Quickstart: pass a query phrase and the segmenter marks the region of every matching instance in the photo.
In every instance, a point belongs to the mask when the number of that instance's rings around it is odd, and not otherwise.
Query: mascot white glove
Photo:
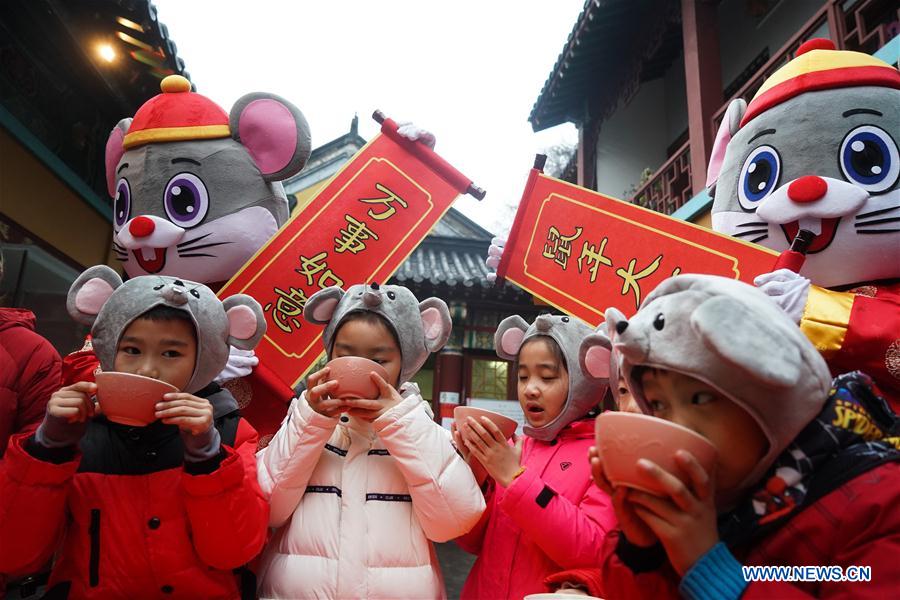
[[[214,380],[215,384],[221,384],[227,381],[247,376],[252,372],[253,368],[259,364],[259,360],[255,355],[254,350],[243,350],[230,346],[228,361],[224,368]]]
[[[763,274],[756,277],[753,282],[758,288],[769,296],[795,323],[799,323],[803,315],[809,294],[810,286],[810,280],[788,269],[780,269],[773,272]]]
[[[436,142],[436,138],[434,134],[426,130],[421,128],[410,122],[398,123],[397,133],[403,137],[412,141],[420,141],[432,149],[435,147]]]
[[[485,261],[486,266],[491,269],[495,269],[499,266],[507,239],[495,237],[492,240],[488,250],[488,255]],[[496,281],[496,272],[490,272],[486,275],[486,279],[490,282]]]

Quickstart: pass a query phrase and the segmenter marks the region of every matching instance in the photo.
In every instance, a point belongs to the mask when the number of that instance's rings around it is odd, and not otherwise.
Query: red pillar
[[[699,0],[681,0],[684,56],[689,127],[692,185],[694,195],[704,190],[708,162],[715,134],[712,128],[712,116],[721,107],[723,99],[716,3]]]
[[[457,404],[462,403],[464,383],[463,379],[464,369],[464,355],[458,350],[446,349],[437,354],[434,378],[433,408],[436,416],[436,420],[440,423],[442,410],[441,403],[441,397],[444,392],[444,400],[448,405],[448,410],[452,411],[452,406],[446,401],[455,399]]]

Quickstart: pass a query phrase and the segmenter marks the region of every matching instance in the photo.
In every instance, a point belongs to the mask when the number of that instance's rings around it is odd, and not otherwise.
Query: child
[[[232,570],[251,560],[264,545],[268,509],[257,485],[254,456],[257,434],[240,417],[233,396],[210,382],[226,363],[230,345],[251,350],[266,331],[260,306],[248,296],[232,296],[221,303],[206,286],[161,276],[137,277],[124,283],[112,269],[98,265],[81,274],[69,291],[67,307],[74,318],[92,326],[93,345],[103,369],[143,375],[169,383],[182,391],[165,395],[156,408],[156,421],[144,427],[121,426],[106,419],[91,397],[98,385],[82,381],[53,393],[43,421],[34,435],[13,436],[0,470],[0,571],[20,571],[40,566],[55,554],[47,598],[238,598],[240,593]]]
[[[562,570],[593,566],[608,531],[616,525],[609,497],[591,484],[587,453],[594,437],[594,410],[606,394],[609,382],[610,355],[608,339],[577,320],[564,316],[540,315],[531,326],[517,315],[502,321],[494,337],[497,356],[516,361],[518,398],[528,424],[523,428],[527,437],[509,445],[497,427],[487,420],[458,423],[454,435],[457,446],[465,455],[472,454],[490,475],[483,489],[489,507],[473,531],[457,540],[462,548],[479,556],[461,594],[463,598],[516,598],[544,591],[543,578]]]
[[[898,445],[896,417],[871,390],[871,379],[859,373],[839,376],[832,385],[825,361],[797,327],[762,292],[740,282],[710,276],[682,275],[666,281],[648,296],[636,316],[629,321],[613,309],[607,311],[607,322],[617,330],[616,347],[624,356],[624,375],[643,411],[685,426],[705,436],[717,447],[718,457],[714,472],[707,473],[690,453],[682,449],[675,454],[681,473],[669,473],[648,460],[639,461],[638,468],[655,478],[667,493],[659,496],[625,488],[612,489],[603,476],[601,460],[592,449],[592,469],[599,485],[611,493],[621,529],[608,537],[602,559],[603,590],[613,598],[718,598],[824,597],[885,598],[900,589],[900,573],[895,560],[900,547],[900,453],[893,446]],[[741,565],[871,566],[871,582],[829,580],[747,582]]]
[[[420,303],[406,287],[373,284],[352,286],[345,293],[338,287],[325,288],[309,298],[304,309],[305,320],[326,326],[322,338],[329,357],[363,356],[383,365],[389,380],[370,374],[380,391],[377,399],[345,401],[329,397],[339,382],[329,380],[328,367],[309,376],[307,391],[293,401],[287,417],[269,445],[258,454],[260,484],[272,503],[270,526],[278,528],[261,561],[259,595],[265,598],[443,598],[445,594],[438,562],[430,541],[443,542],[465,533],[477,522],[485,505],[470,470],[453,448],[448,432],[435,423],[415,384],[410,381],[429,355],[443,347],[452,329],[448,308],[443,301],[432,297]]]

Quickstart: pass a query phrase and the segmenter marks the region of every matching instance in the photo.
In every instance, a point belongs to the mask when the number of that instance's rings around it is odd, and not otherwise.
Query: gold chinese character
[[[276,325],[283,331],[290,334],[295,329],[299,329],[301,325],[299,318],[307,301],[307,297],[304,291],[291,286],[287,292],[276,287],[273,291],[279,296],[275,303],[274,310],[272,302],[265,304],[264,311],[272,311],[272,318]]]
[[[623,285],[621,294],[626,295],[630,287],[634,291],[635,295],[636,308],[640,307],[641,297],[641,291],[638,281],[650,275],[656,271],[660,264],[663,255],[660,255],[647,267],[635,275],[634,271],[636,264],[636,259],[631,259],[627,270],[620,268],[616,270],[616,274],[623,278]]]
[[[563,236],[555,226],[550,226],[548,233],[548,237],[543,250],[542,254],[545,258],[552,259],[565,270],[567,265],[568,258],[571,254],[571,243],[581,235],[582,231],[582,227],[576,227],[575,233],[570,236]]]
[[[343,280],[336,275],[326,264],[327,252],[323,251],[309,259],[300,254],[301,268],[294,270],[299,274],[305,276],[307,281],[307,286],[311,286],[316,285],[321,288],[327,287],[330,285],[343,286]],[[315,282],[315,276],[321,272],[317,282]]]
[[[407,208],[408,204],[401,198],[382,184],[376,183],[376,189],[381,192],[389,196],[382,198],[378,198],[360,199],[360,202],[371,204],[383,204],[386,208],[382,212],[376,213],[371,209],[367,211],[368,216],[376,220],[386,220],[395,214],[397,209],[391,204],[396,201],[402,208]]]
[[[609,258],[603,255],[604,250],[609,238],[603,238],[600,243],[599,250],[593,245],[586,241],[584,242],[580,256],[578,259],[578,270],[581,274],[584,259],[587,258],[591,275],[589,280],[593,283],[596,279],[598,269],[601,264],[612,267],[612,263]]]
[[[348,251],[354,254],[358,253],[366,248],[365,240],[371,239],[378,240],[378,236],[369,228],[365,222],[360,222],[350,215],[345,215],[345,219],[348,224],[347,229],[340,229],[340,237],[334,238],[335,245],[334,250],[338,253],[343,253]]]

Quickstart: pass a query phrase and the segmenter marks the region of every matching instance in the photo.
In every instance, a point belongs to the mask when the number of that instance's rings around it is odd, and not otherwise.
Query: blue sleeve
[[[698,560],[682,579],[679,586],[679,590],[684,597],[690,600],[734,600],[739,599],[747,585],[743,575],[742,566],[723,543],[719,542]]]

